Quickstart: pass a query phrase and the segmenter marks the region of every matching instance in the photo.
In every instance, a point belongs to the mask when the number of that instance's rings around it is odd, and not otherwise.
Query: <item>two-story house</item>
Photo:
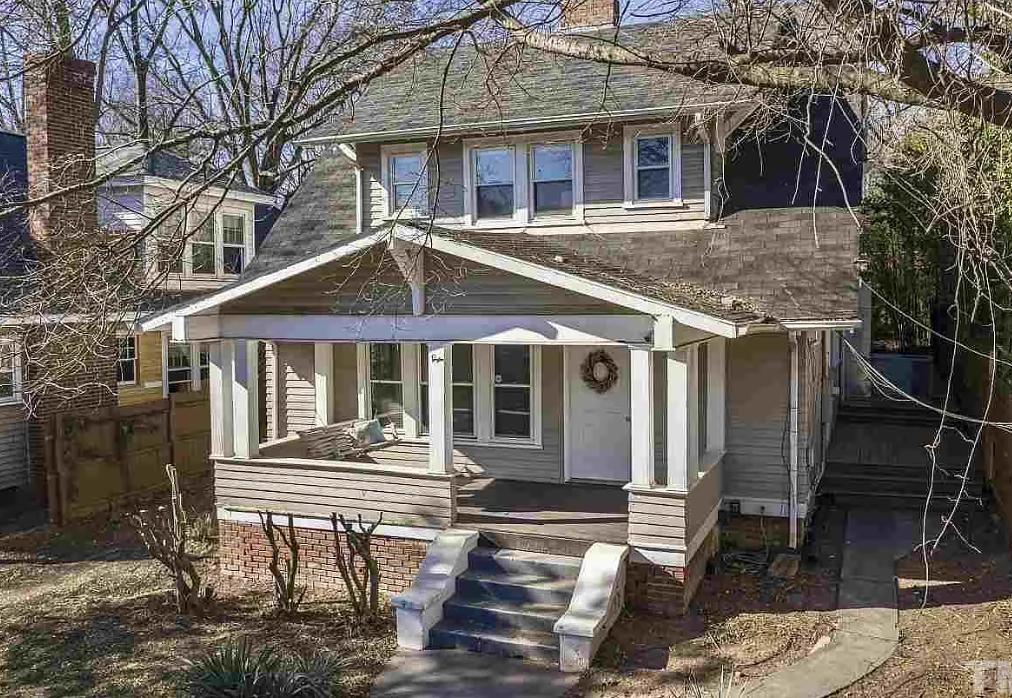
[[[302,536],[327,538],[331,511],[382,522],[374,540],[398,613],[399,640],[409,647],[462,647],[560,660],[566,669],[586,665],[624,598],[633,606],[678,613],[690,599],[718,545],[720,528],[761,528],[795,548],[802,542],[833,421],[840,333],[857,327],[857,223],[845,206],[860,200],[862,163],[850,106],[827,97],[798,102],[800,122],[789,119],[766,139],[731,140],[754,109],[753,95],[644,69],[541,55],[485,64],[472,48],[432,51],[367,89],[348,116],[310,139],[326,150],[237,283],[142,321],[145,330],[171,330],[175,340],[209,342],[215,484],[225,574],[263,575],[258,510],[293,514]],[[685,26],[657,24],[622,27],[617,40],[657,52],[683,41]],[[305,547],[312,584],[338,579],[326,545]],[[266,405],[256,391],[260,342],[268,346]],[[792,124],[805,123],[825,136],[819,157]],[[582,5],[614,22],[618,9],[607,0]],[[588,16],[565,14],[566,27],[587,27]],[[397,438],[377,432],[391,422]]]
[[[58,213],[42,227],[57,230],[64,224],[115,228],[139,234],[158,212],[184,198],[187,204],[158,232],[144,236],[140,246],[148,281],[138,284],[141,307],[120,311],[115,357],[91,357],[78,376],[61,378],[72,389],[75,382],[87,387],[51,397],[27,412],[25,388],[33,382],[25,374],[30,361],[19,338],[23,330],[39,323],[39,317],[21,317],[18,302],[3,296],[0,309],[0,489],[33,487],[38,492],[44,491],[42,421],[56,411],[142,403],[163,398],[172,392],[200,390],[207,375],[207,351],[200,344],[170,343],[168,333],[138,333],[135,321],[142,314],[226,285],[238,278],[255,254],[255,238],[274,220],[274,198],[241,183],[211,184],[188,160],[169,152],[149,153],[142,143],[96,151],[93,95],[91,84],[94,66],[87,61],[68,60],[49,71],[30,71],[26,76],[26,94],[38,96],[27,100],[27,134],[0,132],[0,194],[5,205],[25,197],[32,180],[43,181],[49,172],[64,170],[66,162],[88,162],[98,174],[115,174],[92,193],[82,198],[81,209],[61,224]],[[0,287],[23,276],[26,262],[33,259],[35,243],[28,216],[19,213],[0,218]],[[191,196],[199,186],[200,196]]]
[[[116,173],[101,186],[97,194],[99,226],[141,233],[161,212],[185,200],[155,234],[143,236],[142,246],[145,271],[159,283],[157,290],[188,298],[221,287],[238,278],[254,257],[257,230],[272,222],[275,198],[241,182],[209,186],[201,172],[187,159],[167,151],[150,152],[146,143],[134,143],[100,151],[97,163],[99,173]],[[169,334],[154,332],[138,333],[126,326],[118,341],[117,386],[119,404],[133,404],[166,396],[172,392],[200,390],[208,375],[207,350],[199,343],[169,342]],[[199,188],[203,191],[196,198],[191,193]]]

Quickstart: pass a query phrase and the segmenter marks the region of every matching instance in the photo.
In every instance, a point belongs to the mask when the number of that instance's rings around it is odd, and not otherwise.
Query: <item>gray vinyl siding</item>
[[[358,413],[357,356],[357,345],[350,343],[333,344],[334,374],[334,405],[335,421],[357,418]]]
[[[272,342],[266,342],[264,346],[264,410],[266,425],[263,440],[265,441],[279,438],[274,429],[277,400],[277,359]]]
[[[315,423],[314,349],[312,343],[277,343],[277,359],[282,390],[278,404],[279,414],[278,425],[282,436],[293,434],[297,431],[313,427]]]
[[[22,406],[18,404],[0,407],[0,490],[15,487],[22,487],[28,485],[28,469],[25,436],[25,418]]]
[[[729,341],[727,345],[728,370],[726,383],[727,399],[726,452],[724,463],[724,492],[726,498],[764,498],[788,501],[790,491],[789,468],[788,398],[790,366],[787,335],[783,334],[763,334]]]
[[[630,311],[590,297],[445,254],[426,253],[426,274],[431,279],[426,286],[426,312],[436,314],[511,315],[534,314],[630,314]]]
[[[674,230],[697,227],[705,220],[704,199],[704,161],[706,144],[690,142],[688,135],[682,140],[682,206],[630,210],[625,207],[623,137],[619,130],[598,127],[588,131],[583,143],[583,183],[585,224],[605,231],[629,230],[629,226],[651,225],[650,230],[665,229]],[[463,141],[459,139],[447,139],[440,142],[429,164],[429,193],[438,219],[460,219],[464,214],[465,184],[464,180]],[[363,171],[363,215],[367,227],[381,224],[383,216],[385,191],[382,179],[381,148],[379,143],[357,145],[357,156]]]

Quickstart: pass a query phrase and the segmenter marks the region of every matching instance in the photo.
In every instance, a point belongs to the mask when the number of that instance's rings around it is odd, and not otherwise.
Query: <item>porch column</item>
[[[630,372],[631,394],[630,409],[631,453],[631,476],[633,486],[652,487],[655,483],[654,420],[653,387],[653,353],[649,347],[632,346],[630,350]]]
[[[322,426],[333,423],[334,417],[333,347],[332,343],[314,343],[314,389],[315,403],[314,418],[316,426]]]
[[[666,351],[666,442],[667,486],[672,489],[687,491],[695,475],[690,469],[690,419],[690,363],[688,350]]]
[[[706,422],[707,428],[707,440],[706,447],[707,451],[720,453],[725,450],[726,390],[725,386],[726,376],[726,338],[720,337],[709,341],[707,350],[708,364],[706,368],[707,374],[707,386],[708,394]]]
[[[452,390],[452,369],[451,364],[452,344],[439,345],[430,343],[428,347],[428,385],[429,435],[429,471],[437,473],[453,473]]]
[[[228,457],[233,455],[232,388],[231,366],[233,361],[234,345],[230,339],[211,343],[209,353],[209,389],[211,436],[211,454]]]
[[[257,342],[250,340],[233,340],[235,345],[231,363],[232,391],[232,412],[234,435],[234,452],[236,457],[245,458],[255,457],[258,453],[259,435],[258,402],[257,396],[258,372]]]

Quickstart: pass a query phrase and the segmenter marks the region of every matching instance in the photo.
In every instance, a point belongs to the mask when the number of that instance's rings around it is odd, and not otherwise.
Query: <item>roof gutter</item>
[[[609,112],[605,111],[572,114],[559,116],[500,120],[441,126],[437,125],[412,128],[319,136],[296,140],[295,144],[304,146],[403,139],[415,137],[439,135],[458,135],[484,131],[509,129],[524,130],[535,130],[550,126],[562,126],[600,121],[625,121],[656,116],[670,115],[679,112],[690,112],[710,108],[749,103],[753,100],[724,100],[690,105],[676,105]]]

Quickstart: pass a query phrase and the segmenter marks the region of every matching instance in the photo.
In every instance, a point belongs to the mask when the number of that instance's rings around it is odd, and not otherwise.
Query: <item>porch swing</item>
[[[311,459],[322,460],[346,460],[360,457],[370,452],[390,447],[400,443],[402,438],[394,419],[400,412],[390,412],[377,415],[371,419],[353,419],[303,430],[297,432],[300,439],[306,446],[307,454]]]

